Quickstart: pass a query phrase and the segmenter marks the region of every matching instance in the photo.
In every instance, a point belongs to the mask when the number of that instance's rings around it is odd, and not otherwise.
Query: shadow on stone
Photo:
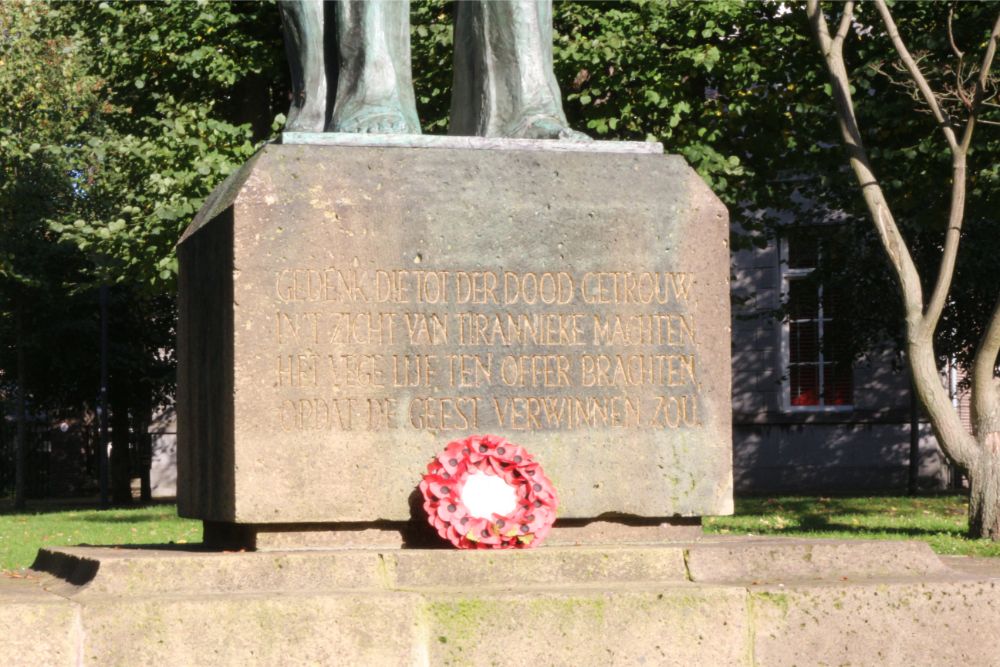
[[[46,549],[40,549],[30,569],[37,571],[48,572],[73,585],[80,586],[87,584],[95,578],[100,567],[100,561],[86,558],[68,558],[61,554],[56,554]]]

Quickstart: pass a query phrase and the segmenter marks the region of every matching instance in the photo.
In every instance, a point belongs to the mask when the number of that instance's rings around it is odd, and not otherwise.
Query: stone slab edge
[[[661,142],[597,141],[576,142],[569,141],[530,139],[495,138],[463,136],[377,134],[285,132],[281,135],[280,144],[300,144],[361,147],[390,147],[446,149],[499,150],[608,153],[645,154],[662,154],[664,150]]]
[[[242,553],[154,548],[66,547],[41,549],[32,568],[56,576],[60,591],[69,596],[114,595],[196,594],[204,592],[313,590],[319,580],[328,589],[361,590],[431,589],[443,586],[515,586],[521,589],[536,587],[625,584],[631,582],[750,585],[960,575],[943,563],[923,541],[862,541],[705,538],[697,541],[643,545],[549,546],[531,550],[351,549],[264,551]]]

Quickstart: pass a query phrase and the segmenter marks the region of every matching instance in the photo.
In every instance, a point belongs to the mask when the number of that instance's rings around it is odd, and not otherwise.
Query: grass
[[[852,539],[913,539],[925,541],[938,554],[1000,557],[1000,543],[966,538],[968,504],[966,496],[956,495],[939,496],[801,497],[743,498],[736,500],[735,516],[706,519],[706,532],[739,535],[758,535]]]
[[[97,510],[88,508],[66,509],[57,508],[29,510],[28,514],[0,510],[0,571],[15,570],[29,566],[33,561],[39,548],[45,546],[138,544],[197,543],[202,541],[202,522],[178,518],[175,505],[162,504],[132,509]]]
[[[847,539],[916,539],[926,541],[937,553],[1000,557],[1000,543],[965,538],[967,501],[962,495],[911,497],[896,496],[852,497],[785,497],[737,499],[735,516],[710,518],[705,521],[706,532],[739,535],[767,535],[793,537],[823,537]],[[84,507],[72,509],[54,506],[27,513],[16,513],[0,508],[0,570],[14,570],[30,566],[40,546],[188,543],[199,543],[202,538],[201,522],[177,518],[175,506],[163,504],[133,509],[100,510]]]

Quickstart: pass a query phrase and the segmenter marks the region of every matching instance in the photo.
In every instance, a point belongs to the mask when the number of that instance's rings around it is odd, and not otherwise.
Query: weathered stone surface
[[[885,542],[886,565],[865,542],[774,540],[714,539],[666,546],[602,548],[545,547],[532,551],[368,550],[232,553],[145,549],[70,548],[49,551],[36,565],[77,583],[36,572],[34,581],[0,582],[0,606],[7,644],[0,643],[3,665],[85,664],[270,664],[523,665],[529,659],[545,665],[872,665],[996,665],[994,640],[1000,630],[1000,562],[984,559],[947,559],[960,569],[906,566],[903,555],[924,559],[920,551]],[[813,570],[791,567],[781,583],[762,584],[757,578],[732,579],[744,543],[751,559],[768,547],[778,563],[795,563],[805,551],[837,553],[836,558],[819,557]],[[697,575],[686,567],[708,552],[721,570]]]
[[[181,595],[235,591],[315,591],[318,581],[327,590],[407,589],[464,586],[505,586],[576,585],[609,582],[687,582],[683,546],[551,548],[528,550],[465,552],[448,549],[434,550],[395,550],[353,549],[242,553],[168,550],[150,548],[116,549],[97,547],[72,547],[42,550],[33,567],[53,574],[66,583],[52,582],[49,589],[79,598],[109,595]]]
[[[951,574],[909,580],[891,579],[761,588],[752,590],[749,597],[754,622],[753,637],[755,662],[761,665],[877,665],[905,667],[916,665],[972,665],[984,667],[999,664],[995,637],[1000,636],[1000,578],[967,579]]]
[[[613,581],[623,585],[633,583],[677,583],[687,581],[684,565],[684,549],[679,546],[655,546],[651,547],[588,547],[498,551],[486,550],[467,553],[455,550],[443,550],[431,556],[416,550],[401,550],[385,557],[395,586],[406,589],[443,587],[465,589],[481,587],[510,587],[515,581],[517,587],[603,585]]]
[[[319,593],[301,592],[289,595],[234,592],[228,595],[172,597],[168,596],[89,599],[83,606],[84,665],[162,664],[167,665],[336,665],[398,665],[421,664],[418,656],[425,641],[423,629],[418,620],[419,598],[409,594],[342,594],[326,591]]]
[[[679,156],[514,150],[268,145],[215,192],[181,241],[178,426],[179,504],[182,515],[211,521],[260,524],[402,521],[412,517],[412,495],[428,459],[452,439],[482,432],[505,436],[535,453],[559,491],[563,518],[700,516],[731,513],[727,212]]]
[[[748,625],[743,592],[733,587],[648,587],[622,586],[601,590],[573,589],[526,593],[471,593],[465,590],[446,595],[429,595],[427,600],[429,665],[523,665],[529,663],[544,665],[745,665],[749,654]]]
[[[440,538],[421,517],[409,522],[352,525],[336,524],[218,524],[206,522],[205,528],[206,542],[214,543],[217,548],[279,551],[306,548],[375,548],[388,549],[438,547],[442,545]],[[546,546],[649,544],[659,544],[698,539],[703,535],[700,517],[672,517],[639,522],[592,520],[581,522],[558,520],[545,542]]]
[[[759,583],[831,578],[838,581],[849,579],[882,576],[916,576],[936,574],[948,569],[924,541],[844,541],[817,539],[742,538],[722,539],[716,537],[704,540],[696,549],[691,549],[687,562],[692,580],[702,582],[754,581]]]
[[[148,547],[69,547],[41,550],[33,567],[66,581],[70,595],[112,595],[185,594],[239,590],[276,591],[311,591],[320,580],[325,587],[341,590],[489,586],[517,583],[522,586],[585,585],[604,582],[631,583],[750,583],[754,584],[834,581],[925,576],[952,572],[923,542],[814,540],[707,537],[699,540],[645,545],[593,546],[570,547],[546,545],[539,549],[467,552],[449,549],[332,549],[241,553]]]
[[[639,525],[613,521],[594,520],[578,525],[568,521],[558,521],[545,542],[545,546],[570,546],[587,544],[604,545],[646,545],[683,542],[697,540],[703,537],[702,526],[700,517],[674,517],[658,523]]]
[[[36,580],[10,578],[0,572],[0,626],[3,630],[3,637],[0,641],[0,665],[72,666],[77,664],[77,652],[81,637],[77,605],[41,589]]]
[[[152,548],[68,547],[60,549],[42,549],[33,567],[53,574],[66,582],[65,586],[55,581],[49,587],[54,591],[79,598],[128,595],[133,596],[175,595],[243,591],[289,591],[308,592],[316,589],[318,583],[328,590],[377,589],[385,584],[384,559],[377,550],[258,552],[239,553]]]

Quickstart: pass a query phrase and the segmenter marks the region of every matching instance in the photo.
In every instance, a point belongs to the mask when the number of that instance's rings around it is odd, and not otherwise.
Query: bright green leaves
[[[778,62],[799,43],[792,31],[778,38],[769,30],[787,23],[787,17],[778,15],[778,6],[722,0],[713,2],[685,3],[650,2],[630,3],[598,2],[568,2],[556,4],[555,27],[557,34],[555,50],[557,77],[562,87],[571,123],[602,139],[662,140],[668,152],[682,153],[727,203],[747,196],[740,191],[753,164],[745,164],[742,158],[753,142],[761,140],[752,123],[762,97],[773,94],[773,86],[785,86],[788,74]]]
[[[418,110],[423,132],[431,134],[441,134],[447,132],[451,95],[453,48],[453,19],[454,5],[444,0],[433,0],[411,3],[411,41],[414,81]]]
[[[85,155],[76,171],[74,218],[86,221],[82,226],[56,221],[48,227],[54,237],[80,251],[90,264],[93,281],[122,283],[153,293],[171,293],[174,288],[174,243],[215,184],[252,154],[255,147],[249,125],[231,120],[240,115],[232,86],[264,70],[273,71],[277,50],[277,13],[274,6],[255,4],[194,3],[140,4],[115,2],[98,5],[85,3],[61,5],[51,13],[50,30],[90,56],[85,69],[103,83],[98,91],[101,120],[79,143]]]
[[[51,278],[44,273],[53,261],[57,266],[73,266],[65,260],[66,250],[54,243],[48,224],[55,222],[69,223],[80,208],[78,186],[86,171],[90,155],[88,137],[100,127],[101,102],[99,94],[103,82],[86,71],[84,53],[71,39],[50,34],[54,9],[45,4],[1,3],[0,8],[0,99],[5,100],[0,106],[0,237],[7,252],[2,260],[4,277],[22,285],[36,286]],[[9,283],[1,286],[15,288]]]

